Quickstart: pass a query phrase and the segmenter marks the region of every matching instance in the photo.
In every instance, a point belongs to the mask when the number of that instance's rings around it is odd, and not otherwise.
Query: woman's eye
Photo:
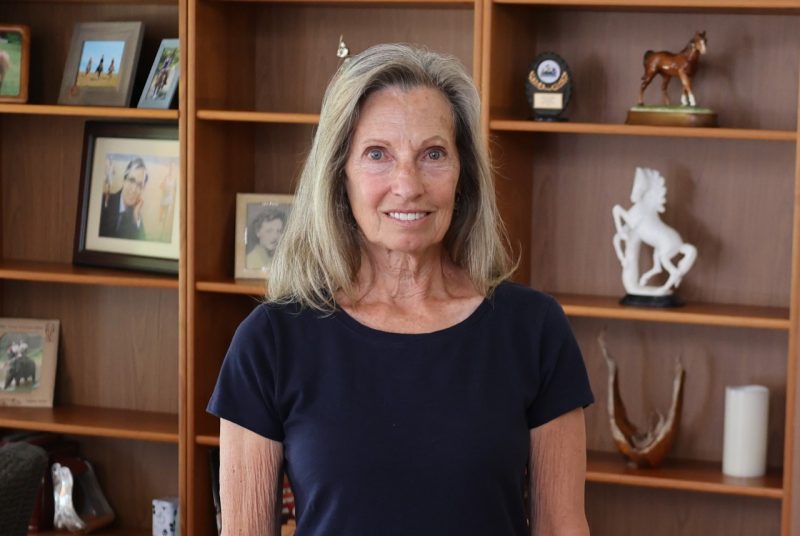
[[[442,151],[438,149],[433,149],[428,152],[428,158],[432,160],[439,160],[444,156],[443,151]]]
[[[368,158],[371,160],[381,160],[383,156],[383,151],[379,149],[370,149],[367,154]]]

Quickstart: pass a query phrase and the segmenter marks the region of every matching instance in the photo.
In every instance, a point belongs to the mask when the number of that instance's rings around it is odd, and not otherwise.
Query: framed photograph
[[[52,407],[55,382],[57,354],[60,324],[59,320],[48,320],[0,318],[0,406],[25,406]]]
[[[83,160],[74,255],[74,262],[78,264],[176,274],[178,269],[180,225],[179,187],[181,174],[177,124],[164,124],[87,122],[85,127]]]
[[[0,25],[0,102],[17,102],[22,103],[27,102],[28,95],[30,31],[28,26],[22,25]]]
[[[285,229],[295,196],[275,194],[237,194],[235,253],[235,279],[264,279],[268,277],[270,265],[276,249]]]
[[[76,24],[67,58],[58,100],[59,104],[77,105],[128,106],[130,102],[135,70],[138,60],[145,26],[140,22],[95,22]]]
[[[161,43],[138,103],[138,108],[151,108],[168,109],[172,102],[178,86],[180,69],[179,39],[163,39]]]

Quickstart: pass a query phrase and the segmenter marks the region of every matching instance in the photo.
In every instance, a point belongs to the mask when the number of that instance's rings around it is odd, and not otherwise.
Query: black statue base
[[[539,115],[534,115],[533,118],[535,121],[546,122],[565,122],[569,120],[564,117],[557,116]]]
[[[627,294],[618,302],[622,305],[641,307],[658,308],[670,308],[683,306],[684,302],[675,294],[666,296],[647,296]]]

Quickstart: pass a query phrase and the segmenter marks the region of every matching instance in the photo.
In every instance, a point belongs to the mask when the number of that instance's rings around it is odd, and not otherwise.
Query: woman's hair
[[[487,295],[503,280],[508,278],[513,268],[509,255],[506,234],[498,214],[488,154],[480,129],[480,99],[476,88],[460,62],[454,58],[403,44],[381,44],[370,48],[352,58],[342,65],[326,90],[319,121],[310,152],[303,168],[287,227],[270,270],[266,300],[275,303],[298,302],[305,306],[328,312],[335,310],[334,295],[338,292],[354,300],[354,283],[362,259],[360,231],[352,214],[346,191],[345,166],[361,107],[369,95],[382,89],[396,87],[405,91],[415,88],[432,88],[440,90],[451,106],[460,167],[455,207],[451,224],[443,240],[444,249],[455,264],[465,270],[478,291]]]

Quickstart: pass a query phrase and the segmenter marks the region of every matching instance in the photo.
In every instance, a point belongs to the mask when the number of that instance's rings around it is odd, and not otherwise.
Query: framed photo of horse
[[[26,103],[28,98],[30,31],[29,27],[24,25],[0,25],[0,102],[7,102]]]
[[[92,22],[76,24],[74,30],[62,80],[58,104],[78,105],[116,106],[127,107],[130,103],[135,71],[139,56],[144,30],[144,24],[140,22]]]
[[[235,250],[235,279],[264,279],[268,278],[271,262],[284,232],[292,207],[294,195],[248,193],[237,195]]]
[[[180,249],[180,154],[177,125],[166,123],[127,123],[87,122],[84,134],[84,150],[74,252],[73,260],[76,264],[177,274]]]
[[[0,406],[21,406],[52,407],[56,372],[56,365],[60,324],[59,320],[49,320],[6,318],[0,318]]]
[[[172,103],[178,86],[180,68],[179,39],[163,39],[157,53],[138,103],[138,108],[148,108],[169,109]]]

